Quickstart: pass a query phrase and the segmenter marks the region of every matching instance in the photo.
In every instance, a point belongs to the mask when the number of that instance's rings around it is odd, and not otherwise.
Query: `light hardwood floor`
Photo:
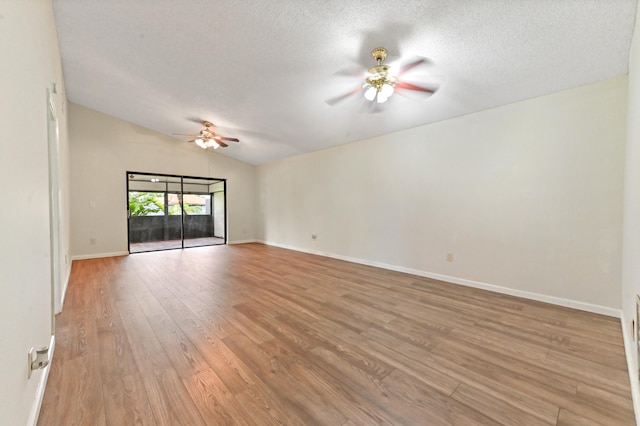
[[[248,244],[151,253],[74,262],[63,313],[57,317],[55,353],[38,425],[264,425],[274,424],[375,425],[633,425],[634,419],[619,320],[588,313],[413,276],[257,244]]]

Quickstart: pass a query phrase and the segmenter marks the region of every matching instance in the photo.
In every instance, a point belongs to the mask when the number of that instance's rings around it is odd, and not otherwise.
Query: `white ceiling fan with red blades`
[[[391,70],[391,66],[383,63],[388,54],[387,50],[383,47],[379,47],[372,50],[371,54],[376,61],[377,64],[369,69],[364,76],[364,82],[346,93],[330,99],[326,101],[329,105],[333,105],[361,92],[366,100],[371,102],[384,103],[398,90],[407,90],[431,96],[437,89],[436,85],[426,86],[414,84],[403,80],[406,74],[413,69],[429,62],[426,58],[421,57],[405,64],[400,66],[396,74],[392,75]]]

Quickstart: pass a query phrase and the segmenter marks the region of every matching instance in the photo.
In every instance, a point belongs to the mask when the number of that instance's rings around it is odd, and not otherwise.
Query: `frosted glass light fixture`
[[[221,147],[228,147],[227,142],[239,142],[239,139],[219,135],[213,128],[214,126],[211,122],[203,121],[204,129],[200,130],[199,134],[190,135],[190,134],[175,133],[172,135],[190,136],[195,138],[189,141],[195,143],[199,147],[206,150],[210,148],[217,149]]]
[[[217,149],[221,146],[215,139],[211,138],[207,139],[202,138],[198,138],[193,141],[198,145],[198,146],[204,149],[213,148],[213,149]]]
[[[394,93],[394,88],[391,84],[387,83],[384,83],[381,88],[379,93],[388,98],[389,97]]]
[[[363,85],[365,99],[372,102],[374,99],[379,103],[383,103],[387,101],[390,96],[394,93],[394,86],[398,83],[398,79],[396,77],[389,75],[390,66],[386,65],[382,65],[382,61],[387,57],[387,51],[383,48],[377,48],[372,51],[372,55],[377,62],[377,65],[369,69],[368,72],[365,83]]]
[[[376,97],[377,91],[376,87],[371,85],[367,85],[367,86],[365,89],[364,95],[367,100],[372,101]]]

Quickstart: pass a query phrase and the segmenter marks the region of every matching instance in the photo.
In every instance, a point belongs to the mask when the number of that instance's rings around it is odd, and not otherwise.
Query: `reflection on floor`
[[[130,243],[130,253],[135,253],[173,249],[178,249],[182,248],[181,240],[167,240],[163,241],[159,241],[138,243]],[[212,237],[207,238],[202,238],[184,239],[184,248],[226,244],[224,238]]]

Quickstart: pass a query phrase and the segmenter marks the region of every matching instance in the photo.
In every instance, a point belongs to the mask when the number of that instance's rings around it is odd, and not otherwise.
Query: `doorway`
[[[226,244],[226,180],[224,179],[132,172],[127,172],[128,245],[130,254],[132,253]]]

